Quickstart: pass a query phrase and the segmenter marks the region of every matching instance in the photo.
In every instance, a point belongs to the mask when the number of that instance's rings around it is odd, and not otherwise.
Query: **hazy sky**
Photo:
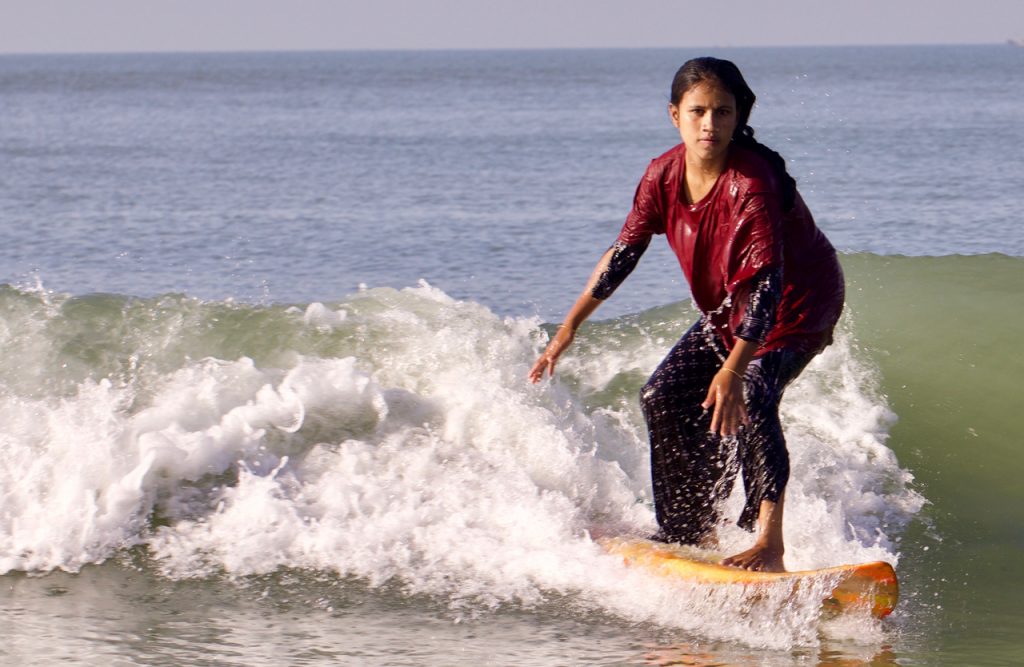
[[[658,47],[866,44],[992,43],[1024,38],[1024,0],[611,0],[0,0],[0,53],[33,52],[287,50],[326,49]]]

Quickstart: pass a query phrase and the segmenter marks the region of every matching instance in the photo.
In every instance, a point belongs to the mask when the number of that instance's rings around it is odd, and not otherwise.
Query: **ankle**
[[[754,546],[757,548],[781,555],[785,553],[784,543],[782,540],[763,537],[758,537],[755,542]]]

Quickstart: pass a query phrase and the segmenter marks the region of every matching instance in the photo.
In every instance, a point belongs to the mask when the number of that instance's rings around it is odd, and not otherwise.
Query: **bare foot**
[[[740,553],[726,558],[721,561],[722,565],[730,566],[752,571],[773,572],[785,572],[783,561],[784,548],[772,547],[756,543],[753,547]]]

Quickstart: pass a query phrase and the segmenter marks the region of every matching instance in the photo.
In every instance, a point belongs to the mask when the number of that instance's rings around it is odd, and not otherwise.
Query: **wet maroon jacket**
[[[829,344],[844,301],[844,278],[833,247],[817,226],[799,194],[792,210],[783,214],[775,174],[764,158],[750,150],[736,146],[731,147],[727,165],[710,192],[699,203],[688,205],[683,188],[685,146],[680,144],[652,161],[637,189],[634,204],[618,238],[627,245],[644,241],[654,234],[665,234],[688,280],[696,306],[707,315],[729,349],[733,347],[735,330],[742,319],[753,277],[764,268],[782,267],[783,292],[775,323],[757,354],[782,348],[814,352]]]

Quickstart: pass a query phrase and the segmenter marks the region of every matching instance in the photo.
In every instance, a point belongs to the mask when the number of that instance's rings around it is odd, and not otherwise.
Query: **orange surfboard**
[[[898,584],[894,569],[890,564],[882,561],[812,570],[779,573],[755,572],[727,566],[701,559],[701,552],[697,549],[636,538],[617,537],[599,539],[598,543],[611,553],[622,557],[627,565],[638,566],[659,575],[700,584],[737,584],[752,587],[791,584],[795,589],[803,583],[834,578],[836,583],[822,605],[838,612],[866,607],[876,617],[881,618],[891,613],[898,601]]]

